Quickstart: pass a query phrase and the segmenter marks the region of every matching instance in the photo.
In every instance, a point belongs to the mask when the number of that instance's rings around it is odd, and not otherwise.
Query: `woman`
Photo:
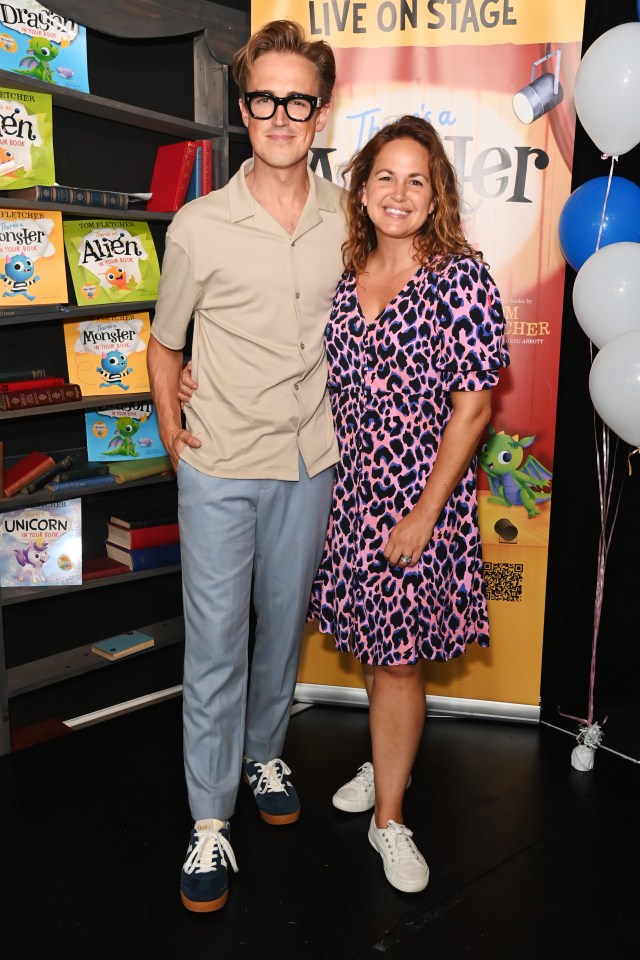
[[[340,450],[327,543],[311,600],[309,619],[319,621],[320,630],[334,635],[339,651],[349,651],[361,661],[369,701],[373,765],[368,763],[333,796],[336,807],[356,812],[374,807],[368,839],[382,857],[386,878],[399,890],[416,893],[428,884],[428,868],[403,820],[402,804],[424,725],[425,701],[421,660],[447,660],[464,652],[467,643],[489,644],[477,516],[474,454],[491,415],[491,390],[498,381],[499,369],[508,364],[499,294],[480,256],[467,244],[461,229],[455,172],[432,125],[408,115],[383,128],[350,162],[347,207],[348,238],[342,248],[346,271],[336,293],[326,336],[331,401]]]

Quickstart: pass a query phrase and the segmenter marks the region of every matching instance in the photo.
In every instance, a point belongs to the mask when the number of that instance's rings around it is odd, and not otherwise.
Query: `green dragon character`
[[[33,37],[28,44],[26,56],[21,60],[18,68],[15,72],[47,82],[53,82],[54,78],[49,63],[58,56],[59,48],[56,44],[42,37]]]
[[[548,488],[553,474],[534,457],[528,456],[523,465],[524,449],[530,446],[535,442],[536,436],[519,439],[518,435],[510,436],[503,431],[497,432],[490,424],[489,429],[489,440],[483,446],[479,455],[479,465],[488,474],[491,495],[487,502],[497,503],[507,507],[520,504],[527,510],[528,518],[532,518],[539,514],[535,504],[551,500],[551,493],[536,492]]]
[[[136,444],[132,439],[139,429],[140,423],[127,416],[119,418],[116,422],[115,427],[114,436],[109,443],[109,449],[105,451],[105,455],[110,456],[117,456],[117,455],[137,457],[139,455],[136,448]]]

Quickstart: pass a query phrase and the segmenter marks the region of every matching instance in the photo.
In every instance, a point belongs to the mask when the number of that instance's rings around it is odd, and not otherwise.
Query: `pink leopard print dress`
[[[416,567],[390,566],[382,554],[390,528],[416,504],[437,455],[440,438],[452,412],[451,391],[492,389],[509,360],[504,340],[504,322],[499,293],[484,264],[469,257],[454,257],[438,273],[422,266],[369,327],[365,322],[358,302],[354,274],[345,273],[338,287],[325,337],[329,368],[329,388],[340,452],[327,539],[307,618],[319,621],[319,629],[334,636],[337,647],[367,664],[390,665],[413,663],[419,659],[446,660],[460,655],[471,641],[488,647],[489,637],[478,525],[474,460],[443,509],[431,539]]]

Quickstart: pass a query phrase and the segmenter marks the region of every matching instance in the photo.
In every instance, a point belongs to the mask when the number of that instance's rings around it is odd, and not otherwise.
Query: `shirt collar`
[[[238,222],[255,215],[255,200],[246,183],[246,176],[253,168],[254,161],[251,157],[243,163],[239,171],[229,182],[229,198],[231,222]],[[324,210],[330,212],[336,212],[335,192],[329,182],[315,175],[308,169],[310,193],[317,211]]]

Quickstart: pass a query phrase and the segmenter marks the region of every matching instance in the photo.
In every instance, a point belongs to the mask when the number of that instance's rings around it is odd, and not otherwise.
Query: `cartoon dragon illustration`
[[[526,509],[528,518],[532,518],[539,514],[535,504],[551,500],[551,493],[544,492],[549,486],[553,474],[534,457],[529,454],[523,464],[524,449],[529,447],[535,442],[536,436],[525,437],[520,440],[518,435],[511,436],[502,431],[498,432],[489,424],[489,439],[483,446],[479,455],[479,465],[488,475],[491,494],[488,501],[508,507],[520,505]]]
[[[121,455],[137,457],[138,453],[136,447],[133,437],[139,429],[140,423],[127,416],[118,418],[116,422],[115,427],[114,436],[110,441],[104,455],[111,456]]]
[[[41,278],[34,274],[35,266],[31,259],[21,254],[6,257],[5,273],[0,273],[0,278],[10,288],[3,293],[3,297],[23,295],[30,301],[35,300],[35,296],[31,295],[27,292],[27,287],[33,285]]]
[[[133,368],[127,366],[127,356],[117,351],[103,352],[100,366],[96,368],[96,372],[102,376],[106,382],[99,383],[101,388],[114,384],[118,385],[122,390],[129,390],[129,385],[122,382],[123,377],[133,372]]]
[[[19,67],[15,72],[47,82],[54,82],[54,75],[49,63],[58,56],[59,48],[54,42],[49,41],[42,37],[33,37],[28,44],[26,56],[20,61]]]

